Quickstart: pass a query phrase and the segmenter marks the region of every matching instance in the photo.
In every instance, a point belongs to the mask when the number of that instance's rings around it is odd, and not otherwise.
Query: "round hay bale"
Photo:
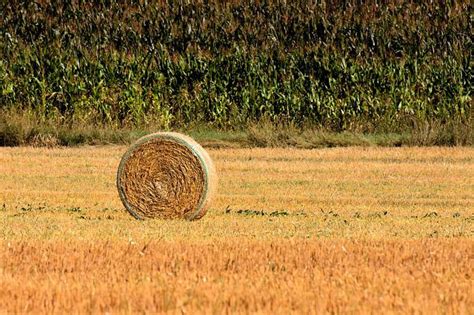
[[[126,209],[137,219],[154,218],[172,219],[177,218],[184,218],[188,220],[195,220],[201,218],[206,213],[216,187],[216,179],[215,170],[211,159],[207,152],[195,141],[189,137],[178,133],[168,132],[159,132],[142,137],[129,148],[122,158],[117,173],[117,186],[120,197]]]

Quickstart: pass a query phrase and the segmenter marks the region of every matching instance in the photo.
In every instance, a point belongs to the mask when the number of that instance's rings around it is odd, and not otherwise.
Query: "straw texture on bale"
[[[198,219],[205,215],[215,189],[216,183],[215,171],[211,158],[203,148],[195,141],[189,137],[178,133],[162,132],[145,136],[132,145],[124,155],[119,166],[117,176],[117,187],[122,201],[126,209],[137,219],[154,218],[161,218],[165,219],[182,218],[190,220]]]

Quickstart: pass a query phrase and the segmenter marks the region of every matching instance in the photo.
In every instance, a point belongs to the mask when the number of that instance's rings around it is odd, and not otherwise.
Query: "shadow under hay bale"
[[[195,141],[189,137],[178,133],[162,132],[145,136],[132,145],[124,155],[120,163],[117,174],[117,186],[120,197],[126,209],[137,219],[154,218],[170,219],[179,218],[190,220],[198,219],[205,215],[216,187],[216,176],[214,167],[211,159],[207,152]]]

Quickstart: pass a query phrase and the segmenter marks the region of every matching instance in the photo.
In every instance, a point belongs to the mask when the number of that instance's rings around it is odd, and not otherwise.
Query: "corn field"
[[[426,121],[471,123],[472,111],[473,72],[472,67],[473,6],[471,0],[421,2],[404,0],[392,1],[262,1],[246,0],[224,1],[52,1],[2,1],[0,12],[0,109],[31,112],[42,119],[54,118],[66,124],[81,122],[115,126],[141,126],[152,123],[163,128],[205,123],[218,128],[235,128],[263,118],[273,121],[288,121],[297,125],[310,124],[334,131],[355,130],[364,132],[395,131]]]

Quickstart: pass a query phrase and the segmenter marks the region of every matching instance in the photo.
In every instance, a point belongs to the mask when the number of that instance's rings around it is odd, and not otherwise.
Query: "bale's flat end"
[[[127,151],[122,158],[117,173],[117,186],[120,197],[126,209],[137,219],[156,218],[168,219],[183,218],[189,220],[194,220],[203,217],[207,211],[208,207],[216,188],[216,176],[214,167],[211,159],[207,152],[195,141],[189,137],[178,133],[166,132],[161,132],[148,135],[137,140]]]

